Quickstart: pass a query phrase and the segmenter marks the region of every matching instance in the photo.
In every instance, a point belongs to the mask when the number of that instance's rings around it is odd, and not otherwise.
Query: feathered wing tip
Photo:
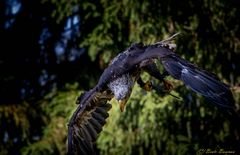
[[[186,85],[195,92],[200,94],[204,96],[217,105],[221,107],[229,108],[231,109],[235,108],[235,106],[233,96],[228,86],[220,81],[217,77],[212,74],[197,67],[183,59],[174,54],[175,55],[170,55],[162,59],[162,64],[163,62],[164,67],[170,75],[177,79],[182,80],[185,84]]]
[[[69,124],[68,131],[68,149],[67,154],[70,155],[77,154],[75,155],[95,154],[94,149],[95,151],[95,142],[97,138],[99,133],[102,131],[102,127],[104,126],[109,115],[108,112],[111,108],[111,104],[107,103],[101,103],[96,106],[90,106],[83,107],[86,109],[80,110],[78,109],[84,108],[79,105],[76,111],[80,111],[78,113],[73,121],[75,123]]]
[[[181,34],[179,31],[178,33],[176,33],[168,38],[159,42],[154,43],[153,45],[166,44],[170,44],[170,42],[174,40],[177,36]]]

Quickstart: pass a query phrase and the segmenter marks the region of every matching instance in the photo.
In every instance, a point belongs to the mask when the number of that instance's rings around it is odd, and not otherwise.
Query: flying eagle
[[[175,35],[166,40],[149,45],[144,45],[141,43],[133,44],[123,52],[119,54],[115,57],[104,71],[95,87],[88,91],[80,95],[80,97],[76,100],[79,105],[69,121],[68,128],[68,154],[95,154],[95,144],[97,137],[105,123],[108,116],[108,112],[111,108],[111,104],[107,102],[114,98],[119,102],[121,111],[123,111],[124,107],[130,96],[135,82],[137,82],[140,86],[146,90],[150,90],[156,88],[149,82],[144,83],[140,76],[140,75],[144,70],[152,76],[164,83],[164,85],[167,89],[171,89],[171,84],[164,80],[165,76],[169,75],[176,79],[183,81],[184,84],[195,92],[204,96],[217,106],[229,109],[234,109],[234,102],[232,94],[228,86],[220,81],[215,75],[199,68],[195,65],[183,59],[173,52],[174,44],[170,44],[170,41],[177,35]],[[165,69],[168,74],[161,74],[156,65],[154,60],[160,60]]]

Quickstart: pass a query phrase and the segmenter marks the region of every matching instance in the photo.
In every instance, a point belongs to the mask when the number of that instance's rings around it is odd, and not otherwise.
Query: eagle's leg
[[[144,82],[140,76],[137,80],[137,82],[141,88],[142,88],[147,91],[151,91],[153,87],[152,82],[150,81]]]
[[[164,86],[164,89],[167,91],[171,91],[173,88],[173,86],[169,81],[165,80],[165,77],[169,75],[168,74],[166,71],[161,74],[156,65],[154,62],[151,63],[143,67],[144,70],[149,73],[149,74],[162,82],[163,82]]]
[[[170,91],[173,90],[173,86],[171,82],[166,80],[163,80],[164,88],[166,91]]]

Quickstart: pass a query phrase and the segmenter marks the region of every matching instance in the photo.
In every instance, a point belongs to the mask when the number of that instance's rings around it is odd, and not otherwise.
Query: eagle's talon
[[[165,80],[163,81],[164,87],[164,88],[166,91],[170,91],[173,90],[173,86],[169,81]]]
[[[152,82],[151,81],[147,81],[144,85],[144,87],[143,85],[144,90],[149,91],[151,91],[153,86],[152,87]]]

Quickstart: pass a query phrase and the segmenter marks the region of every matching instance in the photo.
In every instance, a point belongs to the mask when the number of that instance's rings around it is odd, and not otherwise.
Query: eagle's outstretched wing
[[[136,56],[130,58],[131,61],[128,62],[136,64],[143,62],[148,59],[160,59],[164,67],[169,74],[176,79],[183,81],[185,85],[186,85],[190,88],[195,92],[200,94],[204,96],[220,107],[231,108],[229,109],[235,108],[234,101],[232,94],[228,86],[222,82],[213,74],[201,69],[187,61],[183,59],[176,54],[170,49],[165,46],[169,44],[162,44],[161,41],[158,45],[158,43],[143,47],[146,49],[142,52]],[[138,50],[137,46],[134,50]]]
[[[228,86],[220,81],[215,75],[199,68],[196,66],[181,58],[175,54],[173,54],[162,58],[162,63],[167,72],[173,77],[182,81],[190,88],[195,92],[196,92],[204,96],[214,103],[221,107],[230,108],[234,108],[234,102],[232,94]]]
[[[69,122],[68,127],[68,154],[94,154],[95,146],[95,142],[99,133],[101,132],[102,128],[106,122],[106,118],[109,117],[108,112],[111,108],[111,104],[107,103],[107,101],[112,99],[113,96],[109,90],[106,90],[102,92],[99,92],[95,89],[93,89],[89,91],[80,96],[79,101],[79,105],[78,107],[72,116]]]

